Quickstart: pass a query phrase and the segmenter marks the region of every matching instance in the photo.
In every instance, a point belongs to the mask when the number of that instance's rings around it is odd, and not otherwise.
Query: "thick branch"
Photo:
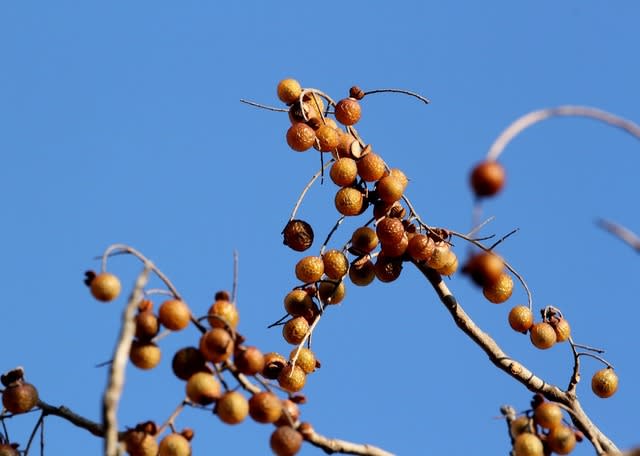
[[[86,430],[95,436],[103,438],[105,434],[102,424],[96,422],[86,418],[74,412],[66,406],[54,406],[43,401],[39,400],[36,406],[41,409],[44,415],[49,415],[56,416],[65,420],[76,426]],[[125,433],[119,432],[118,434],[119,438]]]
[[[328,454],[338,453],[371,456],[394,456],[393,454],[374,446],[366,444],[358,444],[337,439],[330,439],[317,433],[312,430],[305,430],[305,440],[317,447],[322,449]]]
[[[570,394],[553,385],[546,382],[532,372],[519,362],[507,356],[497,343],[486,333],[481,330],[466,313],[459,304],[438,273],[424,264],[414,263],[428,280],[451,315],[456,325],[486,353],[493,364],[533,392],[539,392],[548,400],[558,402],[566,406],[570,412],[573,423],[592,443],[598,454],[619,454],[620,452],[613,442],[596,427],[583,410],[575,394]]]

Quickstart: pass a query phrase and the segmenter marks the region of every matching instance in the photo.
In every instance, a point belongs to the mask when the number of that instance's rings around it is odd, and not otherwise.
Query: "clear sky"
[[[110,359],[125,299],[106,305],[93,301],[82,282],[84,270],[100,266],[95,259],[110,243],[125,242],[142,250],[172,279],[196,313],[206,313],[215,291],[232,287],[232,251],[239,251],[240,332],[265,351],[289,351],[278,330],[265,327],[281,316],[283,295],[297,284],[292,268],[301,255],[284,248],[279,235],[301,190],[319,165],[317,152],[293,153],[284,141],[288,117],[240,104],[240,97],[277,105],[276,83],[290,76],[340,99],[356,83],[366,90],[398,86],[429,96],[431,106],[400,95],[382,94],[365,98],[359,132],[393,166],[402,168],[411,180],[407,192],[425,221],[463,232],[470,228],[472,201],[466,182],[470,167],[482,158],[496,135],[516,117],[530,110],[561,104],[590,104],[640,122],[638,45],[640,6],[635,1],[439,2],[215,2],[194,1],[60,2],[1,2],[0,11],[0,199],[2,214],[0,371],[22,365],[44,399],[97,420],[107,371],[94,365]],[[502,160],[509,173],[506,191],[486,206],[485,214],[497,217],[482,233],[499,235],[520,228],[499,250],[528,279],[536,308],[551,304],[561,308],[572,325],[576,341],[605,348],[620,377],[620,391],[604,401],[591,394],[588,381],[600,364],[586,358],[578,393],[593,420],[622,448],[640,444],[636,411],[640,408],[637,323],[640,318],[637,253],[593,224],[597,217],[610,218],[640,233],[637,176],[640,165],[640,142],[619,131],[585,119],[555,119],[530,129],[510,145]],[[346,301],[320,321],[313,342],[323,367],[309,378],[302,417],[327,436],[375,444],[402,455],[443,454],[508,454],[509,440],[498,410],[505,402],[524,411],[532,395],[490,364],[483,353],[458,331],[426,282],[409,266],[397,282],[349,289]],[[463,276],[449,282],[464,307],[509,353],[552,382],[565,386],[573,363],[568,345],[541,352],[506,326],[508,308],[526,299],[521,287],[505,306],[489,305]],[[183,397],[183,385],[169,372],[173,350],[197,342],[198,332],[192,328],[161,340],[163,363],[151,373],[129,368],[120,416],[121,427],[149,419],[162,422]],[[270,428],[249,422],[230,428],[205,412],[189,409],[178,418],[176,426],[195,428],[194,454],[268,454]],[[51,455],[100,454],[102,441],[53,417],[46,422],[46,450]],[[300,211],[322,239],[337,218],[332,201],[335,188],[330,182],[314,188]],[[128,289],[140,268],[131,258],[117,257],[109,265]],[[36,419],[34,414],[9,420],[10,437],[24,444]],[[349,220],[333,239],[341,247],[359,222]],[[594,454],[585,441],[572,454]],[[305,445],[301,455],[323,454]],[[456,246],[462,259],[466,246]]]

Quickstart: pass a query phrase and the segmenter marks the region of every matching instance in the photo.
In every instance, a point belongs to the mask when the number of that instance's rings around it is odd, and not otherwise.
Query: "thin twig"
[[[159,427],[155,435],[158,436],[162,434],[167,427],[173,425],[176,419],[186,406],[191,404],[191,401],[186,397],[174,410],[164,423]]]
[[[623,241],[640,253],[640,238],[634,233],[628,229],[621,225],[608,221],[604,219],[600,219],[596,221],[598,225]]]
[[[485,226],[489,223],[493,221],[495,218],[495,216],[491,216],[482,222],[478,224],[470,231],[466,234],[466,236],[471,238],[472,237]]]
[[[231,301],[235,307],[237,299],[238,281],[239,266],[238,268],[239,258],[238,251],[234,249],[233,256],[233,277],[232,290]]]
[[[295,365],[299,356],[300,352],[309,338],[310,338],[322,315],[323,314],[317,314],[313,322],[310,326],[305,335],[297,347],[295,353],[290,362],[292,367],[290,375],[293,375]]]
[[[266,105],[252,101],[244,99],[240,99],[240,102],[252,106],[271,111],[280,112],[287,112],[290,110],[288,109],[282,108]]]
[[[402,89],[384,88],[386,89],[378,89],[364,92],[364,96],[377,93],[399,93],[411,96],[416,98],[422,101],[426,104],[430,104],[430,100],[423,96],[415,92],[410,91]]]
[[[393,454],[372,445],[364,444],[359,444],[337,439],[331,439],[321,435],[312,430],[305,430],[304,437],[309,443],[324,450],[327,454],[338,453],[368,456],[393,456]]]
[[[24,456],[27,456],[29,452],[30,448],[38,430],[43,423],[45,414],[46,413],[42,412],[35,425],[31,433],[24,451]]]
[[[537,123],[550,118],[566,116],[573,117],[584,117],[594,119],[619,128],[625,131],[640,140],[640,126],[633,122],[609,112],[586,106],[580,106],[566,105],[557,107],[549,108],[533,111],[522,116],[510,124],[498,137],[491,146],[487,155],[487,160],[497,160],[510,141],[527,128]]]
[[[122,324],[119,338],[114,353],[110,371],[108,383],[103,396],[102,419],[105,432],[104,446],[105,450],[105,456],[117,456],[118,439],[117,420],[117,410],[124,383],[125,370],[135,330],[135,313],[139,303],[143,296],[143,289],[147,282],[151,264],[145,263],[145,267],[138,277],[122,317]]]
[[[321,170],[315,173],[305,187],[299,197],[292,211],[289,221],[294,219],[299,208],[306,194],[313,184],[328,166],[332,164],[334,160],[330,160]]]

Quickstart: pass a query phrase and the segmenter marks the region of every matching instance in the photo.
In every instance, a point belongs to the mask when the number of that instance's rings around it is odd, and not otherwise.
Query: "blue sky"
[[[429,107],[401,95],[382,94],[365,98],[359,132],[393,166],[403,168],[411,180],[407,193],[427,223],[465,232],[470,227],[472,200],[466,183],[470,167],[482,158],[496,135],[518,116],[530,110],[561,104],[590,104],[640,122],[636,91],[640,73],[637,57],[639,7],[636,2],[332,2],[110,2],[3,2],[0,6],[0,199],[3,211],[0,281],[3,291],[2,372],[21,364],[44,398],[97,420],[107,370],[93,367],[111,356],[125,298],[108,305],[93,302],[82,282],[83,271],[100,266],[93,258],[114,241],[131,244],[146,253],[174,282],[196,313],[205,313],[216,290],[231,288],[233,250],[239,251],[240,332],[265,351],[290,351],[278,331],[265,328],[282,314],[282,298],[296,283],[292,268],[301,255],[282,247],[280,232],[301,189],[320,164],[316,152],[297,154],[286,146],[287,115],[258,110],[239,103],[240,97],[277,105],[276,82],[288,76],[342,99],[354,83],[365,89],[400,87],[420,92],[433,100]],[[620,132],[585,119],[555,119],[530,129],[510,145],[502,160],[508,171],[507,189],[484,210],[497,218],[483,232],[501,234],[520,228],[499,250],[528,279],[537,308],[552,304],[566,313],[577,341],[605,348],[621,379],[619,394],[606,401],[593,397],[588,379],[601,366],[587,359],[578,393],[593,420],[622,448],[640,443],[637,428],[640,374],[637,362],[638,258],[634,251],[595,226],[596,217],[610,218],[640,233],[636,200],[640,142]],[[508,454],[509,442],[503,422],[495,418],[504,402],[525,410],[531,394],[493,367],[482,352],[459,332],[420,275],[408,266],[398,282],[349,289],[346,301],[323,318],[314,336],[314,347],[324,366],[308,380],[303,417],[324,435],[377,445],[399,454]],[[509,307],[526,299],[520,288],[505,306],[488,305],[464,277],[454,277],[449,284],[471,316],[511,354],[551,381],[565,385],[572,367],[567,345],[540,352],[505,324]],[[163,421],[183,396],[183,385],[169,373],[173,350],[196,342],[197,332],[193,328],[162,340],[163,363],[152,373],[129,369],[120,417],[123,426],[151,419]],[[176,424],[195,428],[194,454],[267,454],[270,429],[250,422],[231,428],[200,410],[188,410]],[[101,442],[62,420],[47,419],[47,454],[99,454]],[[334,187],[314,187],[300,212],[322,239],[337,218],[332,203]],[[120,256],[109,265],[130,287],[140,265]],[[9,421],[11,437],[24,443],[36,418],[32,415]],[[340,247],[359,222],[349,220],[334,240]],[[581,443],[573,455],[594,454],[588,443]],[[323,454],[308,445],[302,455]]]

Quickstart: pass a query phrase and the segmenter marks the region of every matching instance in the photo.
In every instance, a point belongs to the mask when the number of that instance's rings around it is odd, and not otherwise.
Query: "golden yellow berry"
[[[283,336],[286,341],[291,344],[296,345],[302,342],[309,329],[309,324],[304,317],[295,317],[287,322],[283,327]]]
[[[352,185],[355,181],[357,177],[357,167],[356,162],[351,158],[346,157],[342,158],[339,158],[332,166],[330,170],[330,177],[335,184],[342,187],[346,187]]]
[[[290,104],[296,102],[299,98],[302,92],[302,88],[298,81],[294,79],[289,78],[280,81],[277,87],[277,92],[278,98],[286,104]]]
[[[222,300],[217,300],[213,303],[208,312],[208,321],[211,327],[217,327],[224,328],[228,324],[233,330],[237,327],[239,319],[239,314],[236,306],[228,300],[224,299]]]
[[[346,126],[353,125],[358,122],[361,116],[361,107],[358,101],[352,98],[347,98],[339,101],[336,105],[334,111],[336,119],[342,124]]]
[[[558,405],[552,402],[543,402],[534,409],[534,421],[540,426],[547,429],[551,429],[557,425],[561,424],[563,415],[562,410]]]
[[[134,340],[132,343],[129,356],[132,363],[137,367],[141,369],[148,370],[157,366],[161,359],[161,352],[159,347],[155,343],[148,341],[144,341]]]
[[[296,361],[296,365],[301,367],[306,374],[314,372],[316,368],[316,359],[314,353],[310,349],[303,347],[298,354],[298,357]],[[289,356],[289,360],[292,361],[298,348],[294,348],[291,352]]]
[[[190,322],[191,314],[189,308],[184,301],[176,299],[170,299],[162,303],[158,311],[158,318],[162,325],[171,330],[176,331],[182,330],[188,326]]]
[[[374,182],[379,180],[384,175],[386,170],[384,160],[377,154],[373,152],[369,152],[358,160],[357,163],[358,173],[363,180],[369,182]]]
[[[312,283],[320,280],[324,272],[324,264],[322,258],[318,256],[307,256],[298,261],[295,267],[295,274],[298,280],[305,283]]]
[[[347,216],[354,216],[359,214],[363,211],[365,202],[364,200],[364,196],[360,190],[350,187],[342,187],[336,194],[334,200],[335,207],[340,214]]]
[[[104,302],[108,302],[117,298],[121,290],[121,285],[118,277],[113,274],[107,272],[103,272],[95,276],[90,283],[90,289],[93,296],[98,300]]]
[[[197,404],[204,405],[208,405],[221,397],[221,391],[220,384],[216,378],[211,373],[205,372],[197,372],[190,377],[186,384],[186,394],[190,400]]]
[[[278,382],[280,386],[284,389],[289,392],[297,392],[301,390],[304,386],[306,381],[306,375],[304,371],[301,367],[297,365],[292,367],[291,365],[286,365],[282,370],[278,376]]]
[[[344,282],[337,283],[324,281],[319,284],[319,292],[320,300],[325,304],[339,304],[344,299],[346,291],[345,287]]]
[[[39,398],[37,390],[32,384],[22,382],[7,387],[2,394],[2,404],[7,411],[13,414],[25,413],[35,407]]]
[[[501,190],[505,182],[505,170],[497,161],[485,161],[478,164],[473,170],[470,177],[471,186],[476,196],[479,197],[493,196]]]
[[[249,413],[249,405],[247,399],[240,393],[236,391],[228,391],[222,395],[222,397],[216,402],[215,412],[224,423],[231,424],[237,424],[243,421]]]
[[[513,447],[515,456],[544,456],[544,450],[543,445],[541,441],[536,435],[528,433],[523,433],[516,437],[514,441]]]
[[[496,281],[484,285],[483,290],[483,294],[490,302],[498,304],[507,301],[512,295],[514,285],[513,280],[509,274],[502,272]]]
[[[552,347],[556,342],[556,334],[552,326],[545,322],[541,322],[533,325],[530,329],[530,340],[534,346],[540,349],[547,349]]]
[[[546,443],[550,450],[560,455],[567,455],[573,450],[576,444],[576,438],[574,430],[564,425],[560,425],[551,429],[547,436]]]
[[[525,333],[530,329],[533,324],[534,319],[533,314],[530,309],[526,306],[519,305],[512,308],[508,316],[509,325],[516,331],[520,332]]]
[[[176,433],[172,433],[165,436],[160,442],[158,456],[191,456],[192,452],[190,443],[183,435]]]
[[[339,250],[332,249],[325,252],[322,256],[324,267],[324,274],[329,278],[335,280],[339,280],[347,274],[349,266],[346,256]]]
[[[287,130],[286,137],[287,144],[295,151],[302,152],[311,148],[315,143],[316,139],[316,135],[313,129],[305,123],[299,122],[300,123],[295,123]]]
[[[209,361],[216,363],[225,361],[229,359],[234,350],[234,343],[232,337],[225,329],[219,328],[213,328],[201,336],[199,344],[199,348],[205,358]]]
[[[249,401],[249,414],[256,422],[263,423],[273,423],[277,421],[282,414],[282,402],[278,396],[271,392],[263,391],[253,395]]]
[[[593,376],[591,384],[592,390],[598,397],[603,398],[611,397],[618,390],[618,378],[613,369],[611,368],[606,368],[596,372]]]
[[[378,182],[376,186],[379,198],[386,203],[392,203],[397,201],[401,199],[404,191],[405,187],[399,179],[392,175],[388,175],[381,178]]]
[[[353,233],[351,239],[351,248],[357,252],[357,254],[366,254],[371,252],[377,247],[378,243],[378,239],[377,235],[375,231],[369,227],[358,227]]]

